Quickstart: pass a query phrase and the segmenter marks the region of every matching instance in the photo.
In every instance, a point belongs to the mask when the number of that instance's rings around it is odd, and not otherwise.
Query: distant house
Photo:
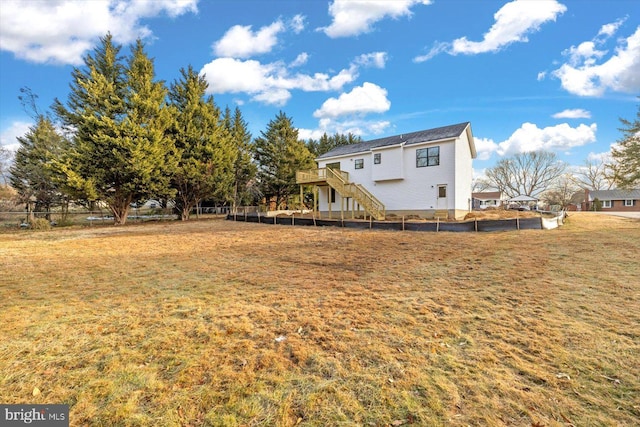
[[[470,122],[453,125],[398,135],[335,148],[317,158],[318,169],[309,171],[298,171],[297,182],[304,185],[314,184],[317,188],[318,208],[322,213],[337,213],[347,216],[363,209],[365,213],[377,219],[383,219],[387,214],[406,215],[412,214],[427,218],[439,217],[460,218],[469,211],[471,202],[472,160],[477,156]]]
[[[640,189],[624,190],[601,190],[595,191],[585,190],[585,200],[583,210],[592,210],[596,199],[600,202],[602,211],[640,211]]]
[[[493,192],[476,192],[472,193],[472,208],[475,210],[483,210],[489,208],[497,208],[502,206],[503,198],[501,191],[495,191]]]

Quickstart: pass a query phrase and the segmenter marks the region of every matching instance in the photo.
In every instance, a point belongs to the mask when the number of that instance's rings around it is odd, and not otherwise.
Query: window
[[[439,166],[439,147],[428,147],[430,148],[416,149],[416,167]]]
[[[330,203],[335,203],[336,201],[336,192],[334,188],[331,188],[330,191]]]
[[[628,199],[624,201],[624,205],[625,207],[629,207],[634,206],[633,200],[629,199]]]
[[[612,206],[612,201],[610,200],[603,200],[602,203],[602,208],[611,208]]]
[[[374,164],[380,164],[381,162],[381,153],[378,153],[374,154]]]
[[[438,198],[446,198],[447,196],[447,189],[446,185],[441,185],[443,186],[438,186]]]
[[[354,164],[355,169],[363,169],[364,165],[364,159],[355,159]]]

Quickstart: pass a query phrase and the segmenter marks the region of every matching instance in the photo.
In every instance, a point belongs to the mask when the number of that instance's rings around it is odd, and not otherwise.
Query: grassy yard
[[[0,403],[69,403],[71,425],[220,426],[396,426],[400,425],[623,426],[637,425],[640,413],[640,221],[585,213],[572,215],[559,230],[488,233],[421,233],[276,226],[219,220],[68,229],[47,232],[15,231],[0,235]]]

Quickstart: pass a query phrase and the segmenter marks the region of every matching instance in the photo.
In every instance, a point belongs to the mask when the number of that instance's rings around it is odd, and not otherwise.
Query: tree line
[[[124,55],[108,33],[96,48],[84,57],[84,66],[73,69],[69,95],[66,100],[55,100],[50,112],[43,114],[37,108],[34,95],[27,89],[20,98],[32,113],[35,123],[25,135],[18,138],[19,147],[6,177],[23,202],[35,201],[37,211],[49,212],[53,207],[62,206],[64,212],[72,202],[90,207],[102,202],[109,208],[116,224],[125,224],[131,205],[153,199],[170,202],[182,220],[189,220],[190,212],[204,200],[234,207],[266,200],[281,206],[296,190],[295,171],[315,167],[314,158],[337,146],[361,141],[359,137],[349,134],[324,135],[318,140],[301,141],[291,118],[281,111],[254,140],[239,108],[221,110],[207,93],[207,80],[190,66],[180,70],[180,77],[169,85],[156,79],[153,59],[149,58],[140,39],[131,47],[129,55]]]

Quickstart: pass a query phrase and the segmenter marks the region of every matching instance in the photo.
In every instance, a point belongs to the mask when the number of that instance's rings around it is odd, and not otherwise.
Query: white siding
[[[403,146],[393,146],[391,147],[386,147],[373,149],[371,153],[371,161],[372,165],[371,170],[371,179],[374,181],[394,180],[403,179]],[[380,155],[381,160],[379,164],[375,164],[374,159],[376,155]]]
[[[466,210],[470,209],[473,175],[472,156],[469,144],[470,144],[467,132],[463,132],[461,136],[457,140],[455,154],[456,157],[455,162],[456,166],[455,177],[455,209],[462,210]]]

